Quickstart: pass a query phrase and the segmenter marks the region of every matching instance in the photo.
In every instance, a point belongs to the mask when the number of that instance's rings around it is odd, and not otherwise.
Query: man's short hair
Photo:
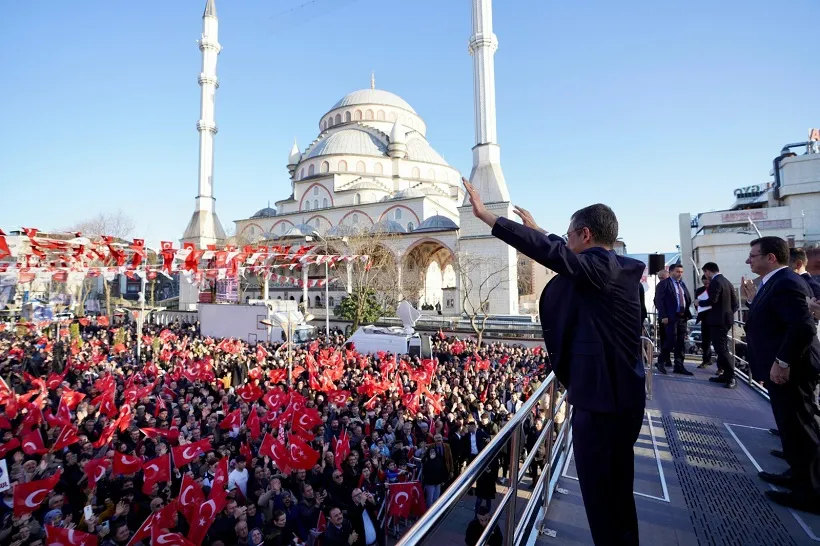
[[[800,248],[792,248],[789,252],[789,264],[793,268],[797,261],[802,261],[803,265],[806,266],[808,262],[807,254],[804,249]]]
[[[674,263],[676,264],[672,264],[669,269],[670,271],[674,270],[678,268],[683,268],[683,265],[680,263]]]
[[[750,244],[750,248],[759,245],[761,254],[764,255],[773,254],[775,257],[778,264],[783,265],[788,265],[789,261],[789,250],[788,243],[782,238],[774,236],[766,236],[753,240]]]
[[[479,506],[475,513],[480,516],[484,516],[489,514],[489,509],[485,506]]]
[[[585,207],[577,211],[572,215],[571,222],[572,228],[577,230],[585,227],[589,229],[593,241],[601,245],[613,247],[617,239],[618,235],[618,223],[616,215],[611,208],[606,205],[600,203]]]
[[[713,262],[707,262],[702,266],[702,270],[705,272],[707,271],[713,273],[719,273],[719,268],[717,264]]]

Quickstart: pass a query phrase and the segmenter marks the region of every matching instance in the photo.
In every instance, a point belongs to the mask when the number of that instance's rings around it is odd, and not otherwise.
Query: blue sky
[[[771,161],[784,143],[804,140],[810,127],[820,125],[816,96],[820,86],[815,39],[820,3],[810,0],[775,3],[766,0],[585,2],[495,0],[494,17],[500,47],[496,57],[498,128],[504,170],[513,201],[529,208],[544,227],[563,234],[572,211],[593,202],[609,203],[620,217],[621,235],[631,252],[671,251],[678,242],[677,213],[720,209],[731,205],[733,188],[767,181]],[[0,49],[6,53],[0,97],[3,112],[0,136],[0,227],[7,230],[23,226],[57,230],[104,211],[121,208],[135,219],[137,235],[150,240],[179,239],[192,211],[196,192],[200,54],[197,46],[204,0],[143,0],[136,2],[85,0],[71,3],[6,2],[0,24]],[[471,60],[466,48],[471,29],[468,0],[217,0],[222,50],[218,67],[215,191],[219,216],[226,225],[290,194],[285,162],[294,136],[303,149],[317,136],[319,117],[347,92],[369,86],[370,70],[376,70],[376,85],[404,97],[428,123],[428,140],[452,165],[469,175],[473,138]]]

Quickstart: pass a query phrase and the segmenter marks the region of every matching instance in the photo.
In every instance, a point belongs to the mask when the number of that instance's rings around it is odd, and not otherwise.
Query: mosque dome
[[[415,110],[402,98],[390,92],[380,89],[362,89],[350,93],[346,95],[333,106],[331,110],[348,106],[369,104],[376,105],[389,106],[406,110],[415,114]]]
[[[267,207],[261,209],[250,217],[254,219],[261,218],[267,218],[276,216],[277,212],[275,208]]]
[[[451,219],[441,215],[434,215],[424,220],[414,231],[414,233],[421,232],[446,231],[459,229],[459,226]]]
[[[297,224],[286,231],[283,237],[298,237],[313,236],[318,233],[315,227],[309,224]]]
[[[343,154],[348,155],[358,155],[384,157],[387,151],[387,146],[374,135],[365,130],[351,126],[351,127],[333,132],[325,136],[309,149],[308,153],[301,158],[305,160],[319,156]]]
[[[387,219],[384,219],[374,224],[370,229],[370,233],[392,233],[397,234],[402,233],[406,233],[406,229],[402,225],[395,221]]]

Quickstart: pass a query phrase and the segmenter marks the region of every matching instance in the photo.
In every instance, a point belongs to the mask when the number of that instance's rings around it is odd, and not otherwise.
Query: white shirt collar
[[[782,266],[770,272],[763,277],[761,281],[760,286],[761,287],[775,274],[781,270],[786,268],[789,266]]]

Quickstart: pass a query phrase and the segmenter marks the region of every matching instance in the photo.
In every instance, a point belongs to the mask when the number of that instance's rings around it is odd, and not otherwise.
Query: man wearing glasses
[[[639,544],[638,523],[633,493],[634,471],[634,445],[641,429],[645,404],[645,374],[641,354],[640,283],[646,264],[617,254],[612,250],[618,235],[618,220],[607,205],[597,204],[576,211],[572,216],[567,234],[562,238],[550,234],[538,227],[529,212],[519,207],[514,208],[524,225],[492,214],[484,205],[476,189],[465,179],[464,183],[475,216],[492,228],[493,235],[557,274],[541,294],[539,307],[545,342],[554,372],[568,391],[569,402],[574,405],[573,423],[574,453],[581,490],[593,540],[597,545],[612,544],[627,546]]]

